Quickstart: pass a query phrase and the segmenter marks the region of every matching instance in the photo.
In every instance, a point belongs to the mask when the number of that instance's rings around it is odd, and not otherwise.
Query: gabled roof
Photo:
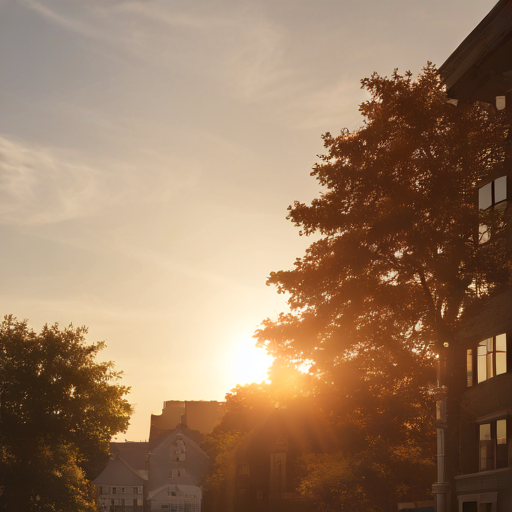
[[[464,100],[479,100],[494,104],[496,96],[503,95],[512,88],[512,0],[499,0],[496,5],[450,56],[440,68],[440,73],[447,87],[449,96]]]
[[[134,470],[139,471],[146,470],[146,462],[149,449],[149,443],[145,442],[114,442],[110,444],[110,451],[113,456],[119,455],[125,462],[131,466]]]
[[[108,462],[107,466],[103,471],[94,481],[95,484],[102,485],[138,486],[143,485],[147,479],[142,477],[139,473],[120,457],[116,456]]]
[[[192,440],[180,430],[174,430],[167,435],[158,445],[154,447],[149,457],[149,488],[154,489],[159,488],[169,481],[170,475],[172,469],[184,468],[189,476],[195,483],[199,483],[204,479],[209,467],[209,459],[205,452]],[[175,450],[174,445],[178,439],[183,440],[185,447],[185,460],[176,460],[173,455]]]

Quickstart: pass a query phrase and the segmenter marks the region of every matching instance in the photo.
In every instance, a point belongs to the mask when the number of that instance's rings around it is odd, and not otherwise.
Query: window
[[[116,487],[112,487],[112,494],[116,494],[117,493],[117,489]]]
[[[139,487],[135,486],[137,487],[133,487],[133,494],[139,494]]]
[[[125,487],[121,487],[121,493],[124,494],[125,492]]]
[[[478,512],[478,502],[476,501],[468,501],[463,503],[462,511],[465,512]]]
[[[473,350],[468,348],[467,353],[467,386],[470,387],[473,385]]]
[[[507,176],[502,176],[479,188],[478,201],[479,210],[484,211],[492,209],[502,213],[506,209],[507,191]],[[479,243],[481,244],[486,242],[489,240],[491,235],[489,226],[482,222],[479,227]]]
[[[479,471],[486,471],[496,469],[504,468],[508,467],[507,427],[507,419],[500,419],[487,423],[479,424]]]
[[[507,341],[505,333],[485,339],[476,346],[476,350],[472,349],[467,349],[466,368],[466,382],[468,387],[472,386],[477,383],[480,383],[498,375],[507,373]]]
[[[249,476],[250,474],[250,472],[249,465],[245,464],[238,466],[238,474],[240,475],[244,475]]]
[[[271,455],[271,492],[285,492],[286,488],[286,453],[275,453]]]
[[[477,348],[477,379],[478,383],[482,382],[500,374],[506,373],[507,369],[506,358],[506,334],[500,334],[500,335],[481,341]]]

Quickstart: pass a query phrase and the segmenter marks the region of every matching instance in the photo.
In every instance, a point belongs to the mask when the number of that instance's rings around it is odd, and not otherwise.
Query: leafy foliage
[[[365,121],[361,128],[351,133],[345,129],[337,138],[328,133],[323,136],[326,153],[311,172],[324,191],[308,205],[298,202],[289,208],[289,217],[304,235],[319,234],[321,239],[311,244],[304,257],[296,259],[294,270],[272,272],[267,283],[277,287],[278,292],[289,294],[290,313],[280,315],[277,320],[267,319],[258,333],[259,342],[274,354],[299,361],[311,360],[321,369],[327,367],[360,344],[387,345],[397,342],[424,351],[433,343],[439,347],[454,336],[461,319],[475,301],[484,299],[510,278],[502,248],[474,250],[479,220],[475,194],[478,182],[504,160],[504,144],[508,126],[504,115],[481,104],[460,103],[456,106],[449,104],[435,67],[429,63],[415,81],[410,73],[401,76],[395,71],[390,78],[376,75],[361,81],[371,98],[359,107]]]
[[[415,80],[410,72],[383,77],[376,74],[361,81],[370,98],[360,106],[364,124],[352,133],[345,129],[336,137],[327,132],[323,137],[326,150],[311,172],[323,189],[310,205],[296,201],[289,209],[288,217],[300,230],[301,235],[316,235],[303,257],[296,260],[293,270],[272,272],[267,283],[288,296],[289,312],[265,321],[256,334],[259,345],[291,365],[309,364],[313,394],[331,420],[342,449],[336,454],[318,457],[304,456],[304,477],[299,487],[303,493],[316,500],[322,510],[388,510],[398,501],[425,498],[434,476],[433,398],[428,386],[433,379],[434,355],[447,343],[456,343],[457,332],[465,317],[511,280],[505,238],[499,235],[503,220],[499,211],[479,212],[477,208],[477,188],[480,181],[503,165],[509,124],[504,114],[482,104],[459,103],[456,107],[448,99],[435,67],[429,63]],[[478,223],[490,226],[491,242],[478,245]]]
[[[121,372],[115,371],[112,362],[96,363],[95,358],[105,344],[101,342],[90,345],[85,344],[86,328],[69,327],[61,330],[57,324],[51,326],[45,325],[39,334],[29,329],[26,321],[19,321],[7,315],[0,325],[0,442],[2,449],[0,456],[2,494],[0,504],[8,510],[89,511],[95,508],[90,481],[98,475],[108,459],[110,438],[116,433],[127,430],[131,407],[124,397],[130,389],[113,382],[121,377]]]
[[[289,312],[264,321],[255,338],[276,358],[270,385],[238,387],[227,397],[228,411],[219,430],[246,433],[255,428],[266,407],[287,407],[306,394],[310,406],[322,412],[337,440],[335,452],[302,453],[298,491],[315,501],[319,511],[350,510],[361,512],[394,510],[397,502],[427,499],[435,476],[432,380],[436,354],[446,342],[454,343],[463,318],[511,280],[505,238],[500,235],[503,220],[500,211],[479,212],[475,203],[479,181],[503,165],[509,123],[503,113],[481,104],[449,103],[435,67],[429,63],[415,80],[410,72],[400,76],[396,70],[389,78],[375,74],[361,82],[371,97],[359,107],[364,119],[362,127],[352,133],[345,129],[336,138],[327,132],[323,137],[326,152],[311,173],[322,187],[322,193],[308,205],[297,201],[289,209],[289,218],[306,236],[315,235],[315,240],[291,270],[272,272],[267,283],[288,296]],[[492,241],[478,245],[478,223],[488,225]],[[309,375],[298,378],[296,367],[309,365]],[[226,487],[230,476],[224,472]]]

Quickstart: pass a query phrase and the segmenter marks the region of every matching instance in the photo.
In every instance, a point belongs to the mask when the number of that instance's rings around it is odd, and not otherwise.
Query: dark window
[[[250,470],[249,465],[245,464],[238,466],[238,474],[240,475],[244,475],[249,476],[250,474]]]
[[[116,487],[112,487],[112,494],[116,494],[117,493],[117,489]]]
[[[509,467],[508,466],[507,428],[507,419],[501,419],[487,423],[479,424],[479,471],[485,471]]]
[[[271,455],[271,492],[286,492],[286,453],[275,453]]]
[[[463,512],[478,512],[478,502],[476,501],[470,501],[468,502],[464,502],[462,508]]]
[[[488,210],[493,209],[502,212],[505,210],[507,197],[507,176],[502,176],[479,188],[478,203],[479,208],[482,212]],[[489,226],[482,222],[479,228],[479,243],[486,243],[490,238],[490,233]]]

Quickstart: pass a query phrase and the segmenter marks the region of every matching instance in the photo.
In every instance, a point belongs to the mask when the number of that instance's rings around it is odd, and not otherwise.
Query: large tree
[[[364,120],[362,127],[352,132],[345,130],[335,137],[328,133],[323,136],[326,152],[311,173],[322,187],[322,193],[308,205],[297,201],[289,209],[289,219],[301,229],[301,234],[318,236],[302,257],[296,260],[294,269],[271,273],[268,284],[276,286],[279,293],[288,293],[290,312],[265,321],[257,334],[259,340],[271,353],[297,361],[311,360],[318,369],[328,368],[347,352],[362,345],[405,344],[420,350],[453,342],[462,318],[476,301],[484,300],[510,278],[499,236],[493,236],[490,243],[478,245],[477,236],[480,220],[476,202],[477,183],[493,169],[503,164],[505,140],[508,132],[507,118],[492,107],[476,103],[450,103],[435,67],[429,63],[415,80],[410,72],[402,76],[395,71],[391,77],[374,76],[361,81],[371,97],[359,107]],[[486,222],[496,232],[499,228],[499,217],[490,215]]]
[[[121,377],[121,372],[115,371],[113,362],[97,362],[95,358],[105,343],[85,344],[86,328],[69,327],[62,329],[57,325],[45,325],[39,334],[29,328],[26,322],[7,315],[0,326],[0,508],[4,510],[90,511],[96,510],[90,481],[97,476],[108,459],[110,438],[116,433],[127,430],[131,407],[124,397],[130,389],[115,382]]]
[[[392,510],[395,502],[422,499],[433,480],[433,397],[427,386],[432,379],[435,353],[449,354],[445,347],[457,347],[457,334],[465,317],[510,281],[506,237],[500,236],[502,221],[500,210],[477,211],[478,182],[503,165],[509,122],[504,113],[482,104],[449,101],[435,66],[428,64],[415,79],[410,72],[383,77],[375,74],[361,82],[369,96],[360,106],[364,124],[354,131],[344,130],[336,137],[327,132],[323,137],[326,152],[311,173],[321,186],[321,194],[309,204],[298,202],[289,207],[289,218],[300,230],[300,235],[313,235],[315,240],[291,270],[272,272],[267,283],[288,296],[289,312],[265,321],[256,334],[259,343],[272,354],[297,365],[308,363],[316,382],[315,394],[337,430],[342,449],[334,456],[304,459],[305,475],[300,487],[303,493],[317,499],[322,510],[350,509],[363,511]],[[479,242],[479,223],[489,227],[492,237],[484,244]]]

